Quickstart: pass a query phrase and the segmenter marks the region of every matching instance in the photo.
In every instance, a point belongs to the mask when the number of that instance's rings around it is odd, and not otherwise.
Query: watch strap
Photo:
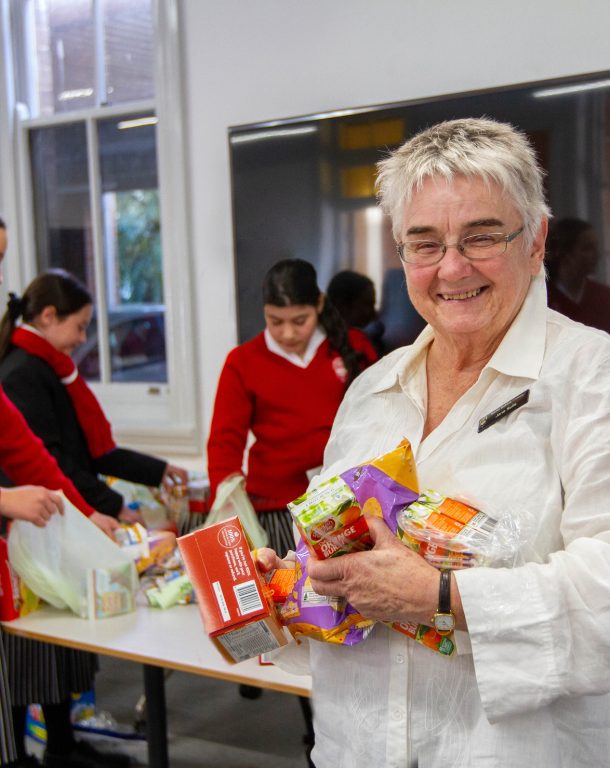
[[[451,613],[451,570],[444,569],[440,571],[439,593],[438,606],[438,613],[447,614]]]

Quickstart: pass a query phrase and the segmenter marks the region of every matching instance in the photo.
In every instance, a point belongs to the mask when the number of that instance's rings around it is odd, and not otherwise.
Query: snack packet
[[[193,602],[193,586],[187,574],[179,571],[168,571],[162,576],[155,578],[150,586],[145,589],[145,596],[149,605],[153,607],[165,609],[178,604],[188,604]]]
[[[430,649],[443,655],[450,656],[455,652],[455,645],[452,634],[448,636],[442,636],[437,632],[435,628],[420,624],[395,622],[390,625],[392,629],[398,631]]]
[[[348,470],[321,483],[288,505],[302,538],[297,547],[293,589],[279,607],[280,618],[294,637],[304,636],[321,641],[346,645],[353,645],[363,640],[370,632],[375,622],[365,618],[345,600],[318,595],[313,589],[307,571],[307,558],[311,554],[320,560],[370,548],[372,543],[365,514],[378,516],[384,519],[392,531],[396,531],[398,513],[404,506],[418,499],[418,487],[414,461],[409,441],[404,439],[394,450]]]
[[[281,623],[285,625],[296,640],[302,636],[325,642],[350,646],[358,643],[365,639],[371,630],[375,622],[364,618],[344,599],[319,595],[313,590],[307,571],[306,563],[310,553],[302,539],[296,547],[295,569],[283,571],[292,575],[294,581],[292,589],[282,602],[276,605]],[[275,570],[274,574],[281,573]]]
[[[403,507],[418,499],[418,483],[410,442],[405,438],[394,450],[348,470],[323,482],[288,504],[289,509],[302,538],[312,555],[319,559],[323,559],[370,548],[372,543],[364,514],[382,517],[395,533],[397,515]]]
[[[444,496],[436,491],[428,489],[420,495],[417,501],[402,510],[398,516],[397,534],[403,542],[437,568],[460,569],[477,565],[490,565],[498,548],[497,544],[511,545],[511,533],[499,525],[499,520],[462,501]]]

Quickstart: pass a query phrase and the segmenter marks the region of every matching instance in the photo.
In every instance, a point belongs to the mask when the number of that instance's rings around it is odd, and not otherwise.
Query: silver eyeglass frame
[[[522,226],[513,232],[503,236],[502,233],[488,233],[488,234],[501,236],[496,245],[504,241],[504,250],[491,256],[490,255],[474,256],[466,254],[465,249],[465,241],[472,237],[476,237],[478,235],[473,235],[466,237],[455,243],[444,243],[433,240],[422,240],[410,241],[413,243],[423,243],[425,242],[438,244],[441,249],[440,256],[434,260],[424,261],[414,261],[404,256],[406,243],[396,243],[396,249],[401,262],[417,266],[432,266],[441,262],[450,247],[455,247],[460,253],[464,257],[470,261],[481,261],[506,254],[508,244],[515,240],[524,230],[524,226]],[[484,253],[486,249],[481,249]]]

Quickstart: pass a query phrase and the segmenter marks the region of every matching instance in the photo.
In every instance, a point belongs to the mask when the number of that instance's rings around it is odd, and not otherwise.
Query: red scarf
[[[98,458],[114,449],[116,445],[112,437],[111,426],[94,394],[79,373],[72,359],[52,346],[44,337],[24,327],[16,327],[11,336],[11,343],[29,353],[42,359],[50,366],[66,388],[76,412],[77,418],[86,438],[92,458]]]

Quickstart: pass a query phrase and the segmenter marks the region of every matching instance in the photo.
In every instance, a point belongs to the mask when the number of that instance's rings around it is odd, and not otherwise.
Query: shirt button
[[[397,664],[403,664],[404,662],[404,657],[402,654],[398,654],[397,656],[396,654],[395,660]]]
[[[397,708],[392,712],[392,716],[394,720],[399,721],[403,719],[404,717],[404,710]]]

